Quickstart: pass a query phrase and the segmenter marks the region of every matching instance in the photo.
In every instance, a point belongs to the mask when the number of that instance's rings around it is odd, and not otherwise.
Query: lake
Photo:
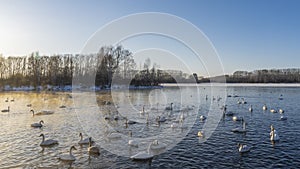
[[[95,92],[14,92],[0,92],[0,110],[10,109],[10,112],[0,112],[1,124],[0,141],[0,168],[70,168],[131,168],[145,168],[149,167],[148,163],[130,160],[130,156],[142,151],[147,151],[149,144],[155,140],[166,148],[151,153],[155,155],[151,164],[151,168],[297,168],[300,164],[299,154],[300,132],[300,106],[299,102],[300,92],[299,85],[268,85],[242,84],[216,85],[203,84],[199,85],[170,85],[160,89],[130,90],[119,90]],[[100,156],[89,156],[86,146],[78,146],[80,131],[85,139],[90,135],[100,148]],[[230,132],[234,128],[243,126],[241,121],[232,121],[232,116],[224,116],[221,107],[226,104],[227,111],[231,111],[237,116],[241,117],[246,121],[247,134],[241,134]],[[71,164],[62,162],[58,158],[63,153],[67,153],[73,144],[78,149],[72,151],[77,160]],[[39,145],[43,139],[39,136],[43,133],[47,139],[54,139],[59,141],[58,145],[43,148]],[[270,125],[274,126],[280,137],[280,141],[275,143],[270,142]],[[238,142],[251,146],[250,152],[242,154],[238,152]],[[270,109],[280,109],[284,109],[287,120],[280,120],[281,113],[271,113]],[[50,115],[33,115],[30,110],[37,112],[44,110],[55,111]],[[45,122],[43,128],[34,128],[29,125],[41,120]],[[138,141],[138,148],[127,145],[130,138]],[[112,132],[121,136],[114,139],[110,138]],[[126,118],[137,123],[133,124],[126,124]],[[198,131],[203,131],[204,137],[197,137]],[[164,122],[157,123],[157,118],[166,118]],[[247,104],[237,104],[243,97]],[[207,116],[206,120],[200,121],[200,115]],[[262,108],[265,103],[269,107],[265,112]],[[166,110],[166,107],[170,107],[172,102],[172,110]],[[253,108],[253,112],[248,111],[251,104]]]

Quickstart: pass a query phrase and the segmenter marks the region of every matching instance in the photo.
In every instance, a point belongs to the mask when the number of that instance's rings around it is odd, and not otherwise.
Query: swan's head
[[[79,133],[79,136],[82,137],[82,133]]]
[[[73,146],[69,149],[73,150],[71,149],[77,150],[75,146]]]
[[[44,124],[44,121],[42,120],[39,122]]]
[[[40,137],[44,137],[44,134],[40,134],[39,138]]]
[[[32,109],[30,111],[34,116],[34,110]]]
[[[270,127],[273,132],[274,128],[272,124]]]

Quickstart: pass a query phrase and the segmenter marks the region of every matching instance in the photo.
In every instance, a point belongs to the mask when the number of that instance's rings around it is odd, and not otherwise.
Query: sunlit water
[[[296,168],[300,166],[299,152],[300,110],[299,98],[300,94],[300,87],[270,86],[230,86],[226,88],[220,86],[212,88],[208,86],[202,86],[171,87],[152,90],[146,90],[114,91],[111,96],[109,92],[102,92],[96,93],[96,104],[90,101],[89,97],[93,98],[93,93],[85,92],[72,94],[67,92],[48,93],[42,92],[0,92],[0,110],[6,109],[10,105],[10,112],[0,112],[1,121],[0,144],[0,168],[67,168],[71,165],[59,161],[58,157],[63,153],[67,153],[72,144],[76,146],[78,150],[72,151],[77,160],[70,167],[77,168],[140,168],[149,167],[147,163],[132,161],[129,156],[146,149],[148,142],[142,139],[139,148],[132,148],[127,145],[129,137],[127,132],[132,131],[134,138],[156,138],[157,134],[168,133],[166,137],[158,136],[159,141],[169,146],[162,153],[155,156],[151,163],[151,168]],[[201,138],[197,136],[198,131],[202,130],[205,122],[199,120],[200,115],[208,116],[212,112],[222,115],[220,108],[225,103],[229,110],[246,120],[248,133],[244,134],[231,133],[231,129],[242,126],[242,122],[234,122],[231,117],[225,117],[218,120],[218,126],[209,138]],[[77,144],[79,140],[79,132],[83,132],[84,138],[92,136],[101,149],[100,156],[88,156],[87,146],[81,147]],[[39,145],[41,141],[40,134],[45,133],[46,137],[60,141],[58,145],[51,147],[47,147],[43,150]],[[283,108],[288,119],[284,121],[279,120],[280,114],[262,110],[263,104],[276,109]],[[269,132],[272,123],[280,135],[281,140],[273,145],[270,141]],[[114,129],[122,134],[122,140],[107,140],[107,127],[103,126],[109,126],[109,130]],[[253,147],[249,153],[240,154],[237,149],[237,143],[243,143]],[[176,121],[182,112],[186,118],[182,126],[174,129],[169,128],[171,124]],[[53,115],[33,116],[30,112],[31,108],[36,111],[43,110],[51,110],[55,112]],[[128,155],[122,156],[114,154],[106,148],[113,143],[115,150]],[[29,127],[31,123],[38,122],[44,120],[45,124],[41,129]],[[158,116],[167,116],[167,121],[159,125],[154,119]],[[126,126],[123,116],[140,123]],[[82,95],[86,98],[79,104],[73,101],[76,95]],[[144,104],[146,112],[150,112],[147,125],[147,115],[139,114],[142,108]],[[248,104],[237,105],[237,99],[244,97]],[[174,112],[164,110],[171,102],[174,103]],[[224,97],[224,90],[231,95],[237,94],[240,97]],[[253,113],[248,112],[249,104],[253,105]],[[117,114],[121,118],[117,121],[112,118]],[[107,116],[112,120],[103,120]],[[277,98],[282,94],[283,100]],[[105,104],[109,101],[116,104]],[[217,101],[218,97],[222,97],[221,101]],[[67,108],[59,108],[63,104]],[[208,101],[204,98],[208,94]],[[32,107],[26,106],[32,103]],[[212,100],[213,96],[217,100]],[[5,102],[8,97],[9,101]]]

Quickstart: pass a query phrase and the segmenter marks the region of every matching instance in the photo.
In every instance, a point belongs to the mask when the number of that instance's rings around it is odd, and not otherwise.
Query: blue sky
[[[250,70],[266,68],[287,68],[300,67],[300,9],[300,2],[296,0],[253,0],[243,1],[239,0],[175,1],[168,0],[158,1],[109,0],[93,1],[66,0],[62,1],[56,0],[46,0],[42,1],[36,0],[2,0],[0,3],[0,53],[6,56],[11,55],[25,55],[38,50],[42,54],[69,53],[79,53],[89,38],[100,28],[111,21],[130,14],[145,12],[160,12],[172,14],[187,20],[199,28],[210,40],[216,49],[219,55],[224,68],[225,73],[232,73],[236,70]],[[201,68],[193,65],[191,69],[200,74],[206,75]],[[124,45],[124,47],[134,50],[134,47]],[[189,60],[189,56],[182,56],[182,59]]]

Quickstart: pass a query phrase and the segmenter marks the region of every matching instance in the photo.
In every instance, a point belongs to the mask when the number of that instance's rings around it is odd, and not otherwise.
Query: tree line
[[[160,70],[157,64],[151,64],[151,59],[146,59],[142,70],[137,70],[133,55],[128,49],[124,49],[120,44],[116,46],[107,46],[101,47],[99,51],[95,54],[78,54],[74,55],[70,54],[60,55],[59,54],[50,56],[43,55],[39,55],[39,52],[34,52],[27,56],[7,57],[0,56],[0,89],[8,85],[12,87],[32,86],[36,89],[40,86],[46,87],[49,86],[61,86],[71,85],[74,80],[78,79],[77,84],[81,84],[89,86],[99,86],[103,88],[110,88],[113,82],[120,84],[128,84],[138,86],[156,86],[162,83],[167,83],[178,82],[178,79],[183,82],[187,82],[194,80],[194,76],[183,73],[180,71],[176,71],[176,75],[169,71]]]
[[[225,76],[228,83],[300,83],[300,69],[272,69],[270,70],[264,69],[260,70],[256,70],[252,72],[242,71],[237,71],[232,74],[234,75],[229,75]]]

